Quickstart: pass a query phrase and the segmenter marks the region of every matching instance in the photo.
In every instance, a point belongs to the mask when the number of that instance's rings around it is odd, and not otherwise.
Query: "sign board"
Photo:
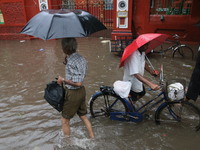
[[[128,0],[117,0],[117,4],[116,9],[117,7],[116,11],[117,9],[117,17],[116,15],[117,19],[116,20],[117,28],[128,28]]]
[[[39,7],[40,11],[48,9],[48,0],[39,0]]]
[[[0,11],[0,24],[4,24],[4,20],[3,15],[1,11],[1,8]]]

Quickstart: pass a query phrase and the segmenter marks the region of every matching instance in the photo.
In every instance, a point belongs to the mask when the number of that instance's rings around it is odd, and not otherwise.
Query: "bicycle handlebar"
[[[177,40],[181,38],[183,39],[187,37],[188,34],[186,32],[185,34],[181,36],[177,34],[172,34],[172,37]]]
[[[172,37],[176,39],[179,39],[181,37],[177,34],[174,34]]]

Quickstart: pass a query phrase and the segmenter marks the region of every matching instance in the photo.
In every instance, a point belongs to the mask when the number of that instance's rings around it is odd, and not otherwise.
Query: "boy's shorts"
[[[138,97],[140,97],[144,96],[146,92],[144,86],[143,87],[143,91],[142,92],[138,92],[138,93],[131,90],[130,92],[131,98],[133,101],[137,101],[138,99]]]
[[[66,89],[65,99],[63,107],[62,116],[64,118],[69,119],[73,118],[73,117],[76,113],[80,116],[86,115],[87,113],[87,109],[85,101],[86,99],[86,94],[85,87],[82,87],[78,89]]]

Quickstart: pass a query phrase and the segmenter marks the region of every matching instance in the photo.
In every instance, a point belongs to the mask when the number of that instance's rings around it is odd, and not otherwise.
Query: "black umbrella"
[[[34,16],[23,28],[20,33],[25,34],[26,34],[40,38],[45,40],[69,37],[84,37],[101,30],[106,29],[106,28],[99,20],[89,13],[85,11],[81,10],[75,10],[62,9],[58,10],[46,10],[42,11]]]

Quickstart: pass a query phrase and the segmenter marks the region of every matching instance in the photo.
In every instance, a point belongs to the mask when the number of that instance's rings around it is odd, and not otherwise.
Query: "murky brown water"
[[[71,120],[72,132],[72,137],[67,140],[61,139],[59,135],[61,126],[60,119],[60,114],[49,105],[43,98],[44,90],[46,83],[50,82],[59,74],[64,76],[63,53],[62,53],[59,40],[44,41],[40,40],[35,40],[17,41],[0,41],[0,131],[0,150],[51,150],[57,146],[63,147],[58,149],[66,149],[75,150],[73,149],[102,150],[106,149],[113,150],[129,149],[142,150],[189,150],[199,150],[200,133],[186,131],[182,129],[178,129],[173,127],[159,126],[155,125],[153,118],[145,120],[141,123],[137,124],[130,122],[124,122],[112,121],[106,118],[98,119],[91,119],[96,136],[96,140],[92,141],[88,139],[87,132],[78,117]],[[87,100],[93,93],[98,90],[100,85],[112,85],[114,81],[122,79],[123,70],[118,68],[120,57],[110,53],[108,43],[101,41],[106,39],[90,38],[78,39],[80,53],[85,56],[88,61],[89,67],[88,73],[85,81],[85,85],[87,89]],[[184,78],[188,83],[195,61],[190,60],[172,59],[169,54],[164,57],[157,55],[152,55],[148,58],[153,62],[155,68],[160,67],[160,63],[164,64],[164,74],[166,78]],[[200,106],[200,98],[195,104]],[[145,75],[156,82],[155,78]],[[197,46],[193,46],[194,50],[197,51]],[[138,104],[142,103],[143,99]]]

